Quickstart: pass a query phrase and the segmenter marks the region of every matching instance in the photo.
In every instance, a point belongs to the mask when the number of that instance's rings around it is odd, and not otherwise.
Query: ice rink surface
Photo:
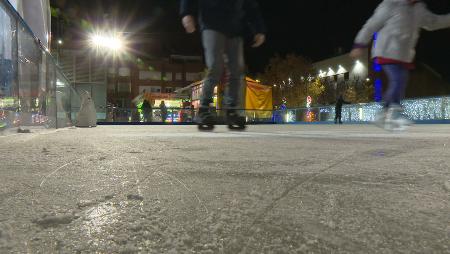
[[[417,125],[405,132],[388,132],[369,125],[260,125],[249,127],[246,132],[231,132],[221,125],[213,132],[198,132],[196,126],[101,126],[91,129],[66,129],[0,137],[0,253],[303,253],[450,253],[450,125]]]

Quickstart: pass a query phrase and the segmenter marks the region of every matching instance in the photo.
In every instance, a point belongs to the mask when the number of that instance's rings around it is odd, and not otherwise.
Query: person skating
[[[200,27],[202,35],[202,41],[205,53],[205,58],[208,71],[204,81],[198,118],[199,118],[199,129],[212,129],[214,124],[214,120],[209,110],[210,105],[213,101],[214,88],[219,82],[224,71],[224,63],[226,57],[229,74],[228,87],[225,99],[227,122],[231,128],[239,118],[235,108],[239,106],[239,98],[244,77],[244,69],[243,38],[249,24],[249,29],[253,34],[253,43],[252,47],[260,47],[265,41],[265,26],[256,0],[181,0],[181,6],[180,11],[182,18],[182,23],[187,33],[192,33],[196,31],[196,17],[198,17]],[[245,127],[245,119],[243,123]]]
[[[352,104],[349,102],[345,101],[342,95],[340,95],[337,100],[336,102],[335,109],[335,124],[342,124],[342,110],[343,104]]]
[[[354,58],[360,58],[363,54],[363,48],[368,47],[375,33],[377,34],[377,42],[372,52],[372,57],[381,65],[389,80],[389,85],[384,97],[384,109],[376,118],[375,124],[381,125],[387,129],[402,129],[411,124],[410,120],[403,116],[400,102],[404,98],[410,70],[414,67],[415,49],[421,29],[432,30],[436,30],[450,27],[450,15],[437,15],[430,12],[422,1],[412,0],[384,0],[378,7],[373,15],[359,32],[354,43],[354,48],[350,55]]]

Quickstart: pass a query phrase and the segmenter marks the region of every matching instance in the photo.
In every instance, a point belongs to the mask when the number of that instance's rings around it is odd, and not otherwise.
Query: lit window
[[[130,68],[125,67],[121,67],[120,69],[119,67],[118,74],[119,76],[124,77],[129,77],[130,75]]]
[[[155,71],[140,71],[139,74],[139,79],[142,80],[161,80],[161,72]]]
[[[161,87],[159,86],[151,86],[150,89],[151,93],[161,93]]]
[[[186,73],[186,81],[197,81],[201,79],[199,74],[197,73]]]
[[[164,81],[172,81],[172,74],[173,73],[169,72],[165,74]]]
[[[129,82],[119,82],[118,85],[118,92],[125,93],[130,93],[131,91],[131,83]]]

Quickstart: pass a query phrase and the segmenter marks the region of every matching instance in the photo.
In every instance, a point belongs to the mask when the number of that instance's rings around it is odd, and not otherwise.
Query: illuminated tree
[[[288,108],[289,107],[303,107],[306,103],[307,92],[308,87],[306,86],[311,82],[309,78],[313,76],[315,72],[311,62],[304,58],[293,54],[290,54],[283,57],[278,55],[272,58],[261,77],[263,83],[272,85],[274,87],[273,92],[274,105],[282,105],[282,98],[286,98]]]
[[[350,82],[347,87],[343,93],[347,100],[353,103],[366,103],[372,101],[374,89],[373,84],[370,80],[365,80],[367,81]]]
[[[354,84],[350,84],[352,85],[349,85],[344,94],[345,100],[352,103],[355,103],[359,102],[359,97],[358,95]]]
[[[315,78],[308,86],[308,88],[307,92],[308,92],[307,96],[311,96],[313,98],[313,102],[317,102],[316,103],[320,102],[321,95],[323,94],[325,90],[325,86],[321,78]]]

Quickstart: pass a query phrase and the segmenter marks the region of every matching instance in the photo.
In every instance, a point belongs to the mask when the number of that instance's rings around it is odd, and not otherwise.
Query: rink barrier
[[[238,110],[242,116],[246,117],[247,123],[252,124],[327,124],[334,123],[335,111],[335,105],[329,106],[320,106],[316,107],[276,110]],[[143,110],[124,108],[110,107],[106,109],[106,115],[104,119],[98,119],[99,125],[124,124],[142,125],[149,124],[194,124],[197,114],[197,110],[188,108],[167,108],[167,114],[166,121],[162,123],[161,109],[154,107],[146,118]],[[426,98],[406,100],[402,102],[405,116],[410,119],[418,123],[442,124],[446,123],[450,123],[450,97],[433,97],[431,98]],[[342,121],[346,123],[355,124],[363,124],[372,122],[375,118],[376,113],[380,111],[383,107],[378,103],[367,103],[363,104],[357,104],[345,105],[342,110]],[[224,114],[224,110],[212,109],[212,111],[217,117],[219,124],[223,122]]]
[[[28,25],[10,3],[5,0],[0,0],[0,43],[3,47],[0,54],[0,123],[3,129],[36,127],[53,128],[60,128],[72,126],[74,121],[71,104],[80,104],[78,93],[73,89],[68,79],[59,67],[55,59],[50,52],[33,33]]]

